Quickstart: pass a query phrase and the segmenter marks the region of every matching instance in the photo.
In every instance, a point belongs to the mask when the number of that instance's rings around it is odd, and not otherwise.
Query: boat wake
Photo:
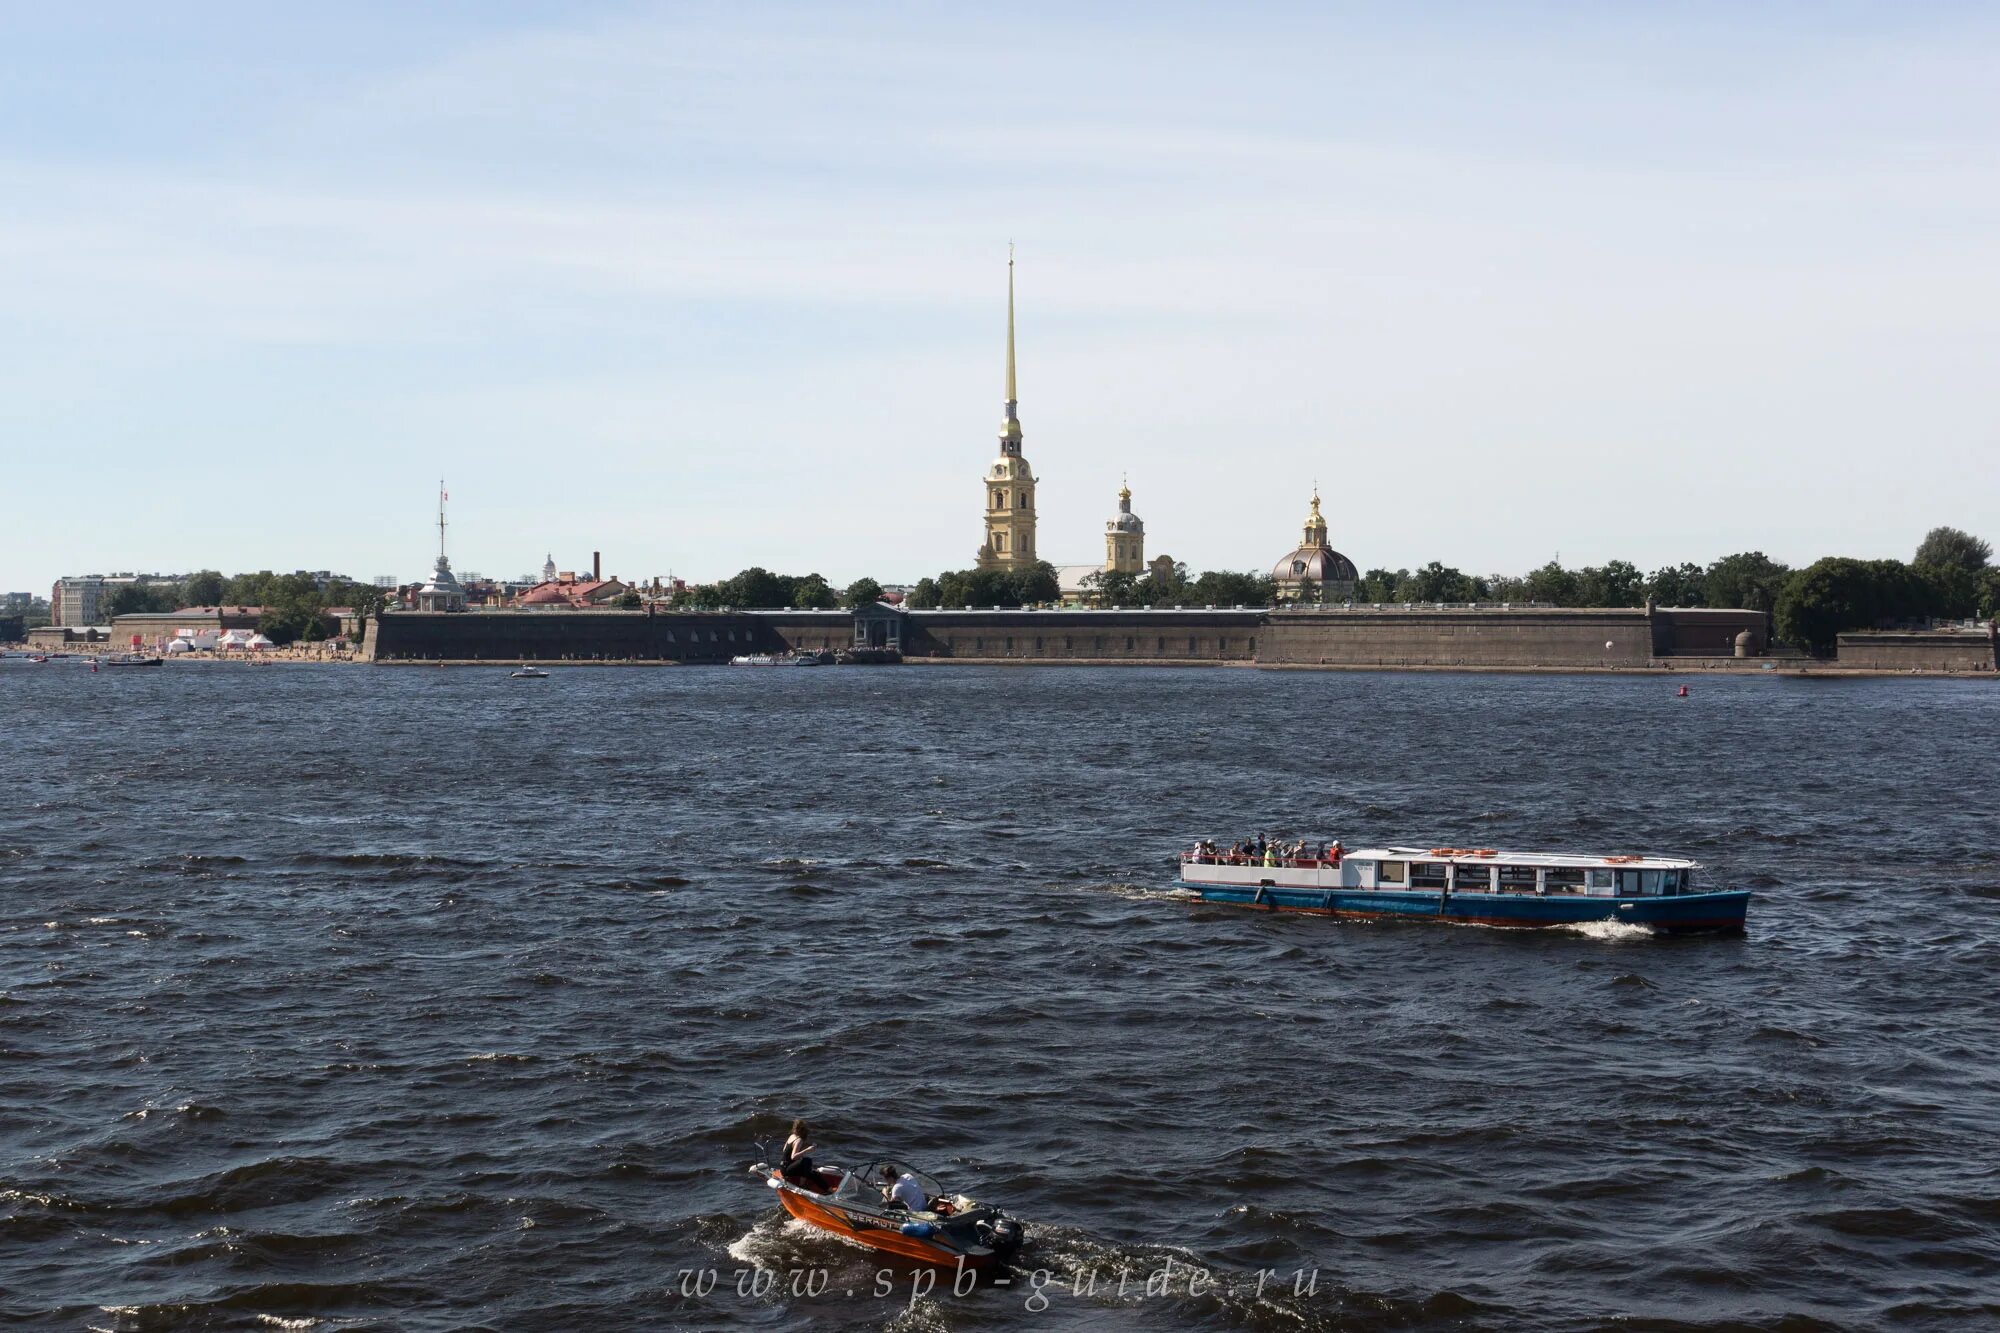
[[[830,1244],[860,1253],[870,1253],[866,1247],[787,1215],[780,1213],[761,1218],[742,1236],[726,1245],[725,1252],[730,1258],[754,1268],[780,1271],[798,1267]]]
[[[1596,940],[1619,942],[1652,939],[1657,933],[1646,925],[1611,920],[1572,923],[1560,928]]]
[[[1200,902],[1200,895],[1191,889],[1164,889],[1126,882],[1100,882],[1079,885],[1051,884],[1046,887],[1057,890],[1079,892],[1116,897],[1131,901]]]

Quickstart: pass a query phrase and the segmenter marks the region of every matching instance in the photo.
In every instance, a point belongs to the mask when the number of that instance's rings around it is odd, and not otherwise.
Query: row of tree
[[[1434,561],[1416,570],[1372,568],[1359,578],[1352,598],[1365,604],[1506,602],[1575,607],[1637,607],[1650,600],[1668,607],[1744,608],[1772,613],[1780,638],[1817,653],[1829,652],[1841,631],[1931,619],[2000,615],[2000,570],[1991,566],[1991,544],[1959,529],[1939,526],[1926,535],[1910,562],[1829,557],[1797,571],[1759,551],[1731,554],[1704,565],[1686,562],[1645,573],[1626,560],[1568,570],[1555,561],[1523,575],[1474,576]],[[1099,602],[1112,605],[1197,606],[1272,605],[1278,598],[1275,582],[1262,574],[1212,570],[1192,578],[1185,564],[1138,574],[1100,572],[1087,580]],[[1046,605],[1060,596],[1054,567],[1042,562],[1025,569],[952,571],[918,581],[909,599],[911,608]],[[1300,596],[1318,601],[1320,590],[1307,586]]]
[[[1637,607],[1651,599],[1664,606],[1772,609],[1779,589],[1792,571],[1758,551],[1725,556],[1705,566],[1690,562],[1667,566],[1648,574],[1626,560],[1571,569],[1553,561],[1524,575],[1470,575],[1435,561],[1416,570],[1375,568],[1364,572],[1357,584],[1353,600],[1365,603],[1479,602],[1534,603],[1564,607]]]
[[[329,609],[350,606],[364,619],[379,612],[385,597],[383,590],[338,577],[323,583],[308,573],[277,574],[269,570],[226,576],[215,570],[203,570],[178,581],[123,584],[106,594],[99,614],[106,621],[123,614],[157,613],[202,606],[254,606],[263,609],[256,628],[277,644],[324,639],[336,630]]]

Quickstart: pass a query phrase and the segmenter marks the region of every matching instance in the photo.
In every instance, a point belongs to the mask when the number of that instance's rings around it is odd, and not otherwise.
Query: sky
[[[1829,554],[1905,558],[1936,523],[2000,537],[2000,9],[1954,4],[530,4],[0,4],[0,592],[87,572],[306,569],[418,579],[435,558],[437,481],[447,479],[455,569],[512,578],[542,565],[710,580],[749,566],[898,583],[972,563],[1001,412],[1007,250],[1018,247],[1021,421],[1039,484],[1039,551],[1056,562],[1098,561],[1122,477],[1157,553],[1203,568],[1267,568],[1294,545],[1317,483],[1339,548],[1364,569],[1443,562],[1477,574],[1628,559],[1646,569],[1754,548],[1795,564]]]

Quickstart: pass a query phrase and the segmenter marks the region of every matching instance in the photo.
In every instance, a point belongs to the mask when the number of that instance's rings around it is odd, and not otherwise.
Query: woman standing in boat
[[[779,1170],[784,1177],[791,1179],[802,1176],[808,1179],[814,1178],[814,1167],[810,1157],[813,1147],[809,1142],[810,1126],[802,1119],[795,1119],[783,1146]]]

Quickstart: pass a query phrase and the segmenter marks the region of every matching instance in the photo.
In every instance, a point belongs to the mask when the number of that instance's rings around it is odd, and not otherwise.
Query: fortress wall
[[[1769,649],[1769,621],[1763,612],[1748,609],[1656,608],[1652,616],[1654,653],[1657,657],[1687,656],[1721,658],[1734,656],[1736,634],[1747,629],[1751,635],[1750,652],[1751,656],[1763,656]]]
[[[1645,611],[1636,608],[1600,610],[1515,610],[1483,609],[1388,611],[1284,611],[1271,614],[1258,661],[1274,665],[1578,667],[1647,666],[1653,658],[1653,635]]]
[[[1646,665],[1663,656],[1732,657],[1735,632],[1750,627],[1762,647],[1762,616],[1755,612],[1656,611],[1650,620],[1644,610],[1460,609],[1217,610],[918,611],[903,618],[904,656],[932,660],[1203,662],[1281,665],[1585,668]],[[844,649],[853,643],[853,617],[845,612],[703,612],[551,611],[545,612],[392,613],[370,620],[361,656],[378,661],[468,660],[722,662],[737,654]]]
[[[623,660],[674,662],[724,662],[737,653],[786,651],[781,636],[759,617],[722,613],[648,615],[643,612],[539,612],[389,613],[370,620],[360,656],[373,661],[472,660],[518,661]]]
[[[945,611],[912,613],[905,657],[1055,661],[1157,661],[1254,662],[1266,617],[1264,611],[1071,611]]]
[[[2000,668],[2000,647],[1996,647],[1994,626],[1990,625],[1986,629],[1973,631],[1957,630],[1843,633],[1837,637],[1838,666],[1845,668],[1902,671],[1943,672],[1994,672]]]

